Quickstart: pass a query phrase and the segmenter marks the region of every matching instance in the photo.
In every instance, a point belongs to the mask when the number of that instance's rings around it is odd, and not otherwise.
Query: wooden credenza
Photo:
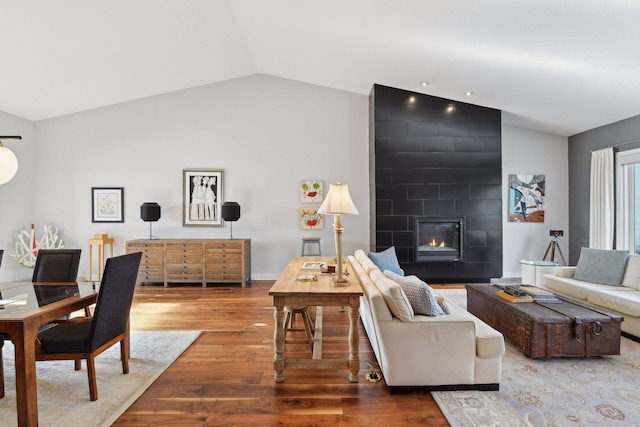
[[[243,288],[250,282],[251,268],[250,239],[187,239],[183,240],[173,239],[164,240],[132,240],[126,242],[126,253],[142,252],[142,256],[137,283],[163,282],[166,287],[170,283],[202,283],[203,288],[209,283],[241,283]]]

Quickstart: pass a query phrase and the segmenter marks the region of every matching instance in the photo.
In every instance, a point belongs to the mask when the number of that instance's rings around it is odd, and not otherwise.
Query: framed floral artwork
[[[223,201],[223,169],[183,169],[183,225],[188,226],[215,226],[219,227],[223,226],[221,208]]]
[[[302,203],[322,203],[324,195],[323,192],[323,182],[320,180],[304,180],[300,182],[301,200]]]
[[[312,229],[316,230],[323,229],[323,215],[317,212],[317,207],[311,208],[300,208],[300,220],[301,228],[307,230]]]
[[[124,187],[94,187],[91,189],[92,193],[92,223],[124,223],[124,200],[123,202],[124,191]]]

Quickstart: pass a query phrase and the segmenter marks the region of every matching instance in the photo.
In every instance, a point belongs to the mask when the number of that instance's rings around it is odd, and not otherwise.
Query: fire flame
[[[442,247],[442,248],[446,247],[445,244],[445,242],[443,241],[439,243],[438,244],[435,240],[435,238],[433,238],[432,241],[427,243],[428,246],[435,247]]]

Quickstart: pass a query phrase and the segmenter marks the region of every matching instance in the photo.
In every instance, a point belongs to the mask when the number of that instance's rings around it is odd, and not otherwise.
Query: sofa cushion
[[[430,316],[436,316],[446,314],[437,302],[428,285],[416,276],[410,276],[404,277],[396,274],[386,269],[383,274],[387,277],[400,285],[408,299],[414,314]]]
[[[368,256],[381,271],[389,270],[399,275],[404,276],[404,271],[400,267],[394,246],[392,246],[387,249],[379,253],[369,252]]]
[[[413,320],[414,314],[410,303],[406,295],[398,283],[385,277],[382,272],[376,269],[370,272],[369,275],[375,285],[381,293],[391,312],[394,316],[405,322],[409,322]]]
[[[573,278],[579,280],[600,284],[615,286],[621,286],[621,284],[629,252],[622,250],[607,250],[587,248],[582,247],[580,255]]]
[[[640,285],[640,256],[629,256],[627,262],[624,275],[622,281],[623,286],[632,288],[639,289]]]
[[[628,291],[624,288],[618,289],[609,288],[609,289],[590,292],[587,297],[588,302],[594,305],[608,309],[610,309],[628,316],[640,317],[640,292],[634,291]]]
[[[375,265],[371,259],[367,258],[366,258],[361,261],[361,265],[368,275],[372,270],[376,270],[380,271],[380,269]]]
[[[362,249],[359,249],[355,251],[353,256],[354,256],[357,261],[361,263],[363,260],[364,259],[368,259],[368,258],[366,254]]]
[[[623,291],[634,292],[633,289],[625,287],[613,287],[609,285],[605,285],[576,280],[572,278],[567,278],[550,275],[543,275],[543,287],[551,291],[577,300],[586,301],[588,293],[595,290],[602,290],[613,289]]]

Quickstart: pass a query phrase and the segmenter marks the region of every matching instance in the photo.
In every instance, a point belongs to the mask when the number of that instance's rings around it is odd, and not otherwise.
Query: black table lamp
[[[149,239],[152,240],[152,222],[158,221],[161,217],[161,208],[159,204],[155,202],[146,202],[141,205],[140,210],[140,216],[142,220],[149,223],[150,230]]]
[[[231,222],[231,239],[233,239],[233,233],[232,228],[233,226],[233,222],[237,221],[240,217],[241,210],[240,205],[236,202],[224,202],[222,206],[222,216],[223,220]]]

